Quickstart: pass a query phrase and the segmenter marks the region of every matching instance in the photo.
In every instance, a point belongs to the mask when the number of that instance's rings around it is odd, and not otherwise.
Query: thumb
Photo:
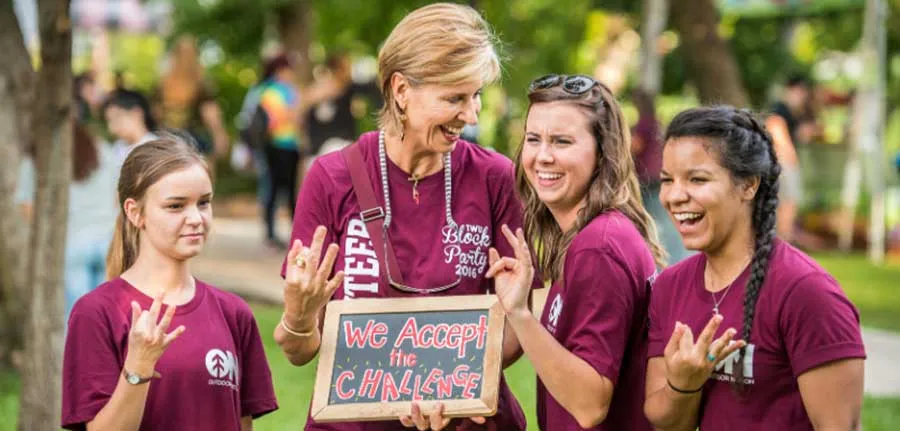
[[[485,424],[486,422],[486,418],[481,416],[476,416],[474,417],[470,417],[469,419],[473,422],[477,424]]]
[[[489,266],[493,265],[496,262],[500,259],[499,253],[498,252],[494,247],[490,247],[489,252]]]

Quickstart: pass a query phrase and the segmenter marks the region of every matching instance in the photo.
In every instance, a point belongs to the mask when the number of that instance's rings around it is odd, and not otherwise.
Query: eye
[[[178,203],[174,203],[166,206],[167,209],[173,209],[173,210],[182,208],[183,206],[182,204]]]
[[[664,184],[673,182],[673,179],[670,177],[660,177],[660,182]]]
[[[703,184],[707,182],[709,180],[703,177],[691,177],[690,180],[691,183],[696,184]]]
[[[210,205],[211,203],[212,202],[208,199],[205,199],[198,202],[198,206],[202,207],[206,207]]]
[[[525,142],[532,145],[539,145],[540,143],[540,139],[536,138],[538,137],[531,136],[526,138]]]
[[[465,97],[460,95],[456,95],[448,98],[447,99],[448,102],[453,103],[460,103],[464,98]]]

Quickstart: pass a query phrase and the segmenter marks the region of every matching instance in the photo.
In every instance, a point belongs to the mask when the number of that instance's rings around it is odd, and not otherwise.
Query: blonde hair
[[[500,61],[496,48],[497,40],[490,27],[480,14],[469,6],[449,3],[437,3],[414,10],[401,20],[388,37],[379,53],[378,62],[380,88],[385,102],[379,114],[378,124],[381,129],[399,130],[401,124],[399,107],[394,99],[391,87],[391,77],[398,72],[404,75],[411,85],[428,84],[455,85],[479,78],[486,84],[496,81],[501,74]]]
[[[144,198],[148,189],[166,175],[199,164],[209,173],[209,168],[204,158],[199,154],[189,138],[172,133],[162,133],[158,139],[137,146],[129,154],[122,166],[117,187],[120,212],[117,217],[113,238],[106,259],[107,279],[115,279],[134,264],[139,253],[140,230],[128,220],[124,207],[125,201],[130,198],[136,200],[142,208]]]
[[[582,110],[588,117],[597,146],[597,164],[586,192],[585,206],[579,210],[574,227],[567,232],[563,232],[548,208],[541,200],[527,178],[522,160],[523,144],[519,148],[515,158],[517,187],[525,207],[523,226],[526,234],[531,242],[540,246],[538,264],[544,275],[552,280],[561,280],[567,250],[575,236],[596,217],[605,212],[612,210],[619,210],[634,224],[646,243],[658,268],[666,265],[666,252],[659,242],[655,223],[643,205],[638,181],[630,149],[631,145],[630,132],[621,108],[609,88],[599,81],[593,88],[580,95],[570,94],[559,85],[529,92],[529,111],[536,104],[562,101]]]

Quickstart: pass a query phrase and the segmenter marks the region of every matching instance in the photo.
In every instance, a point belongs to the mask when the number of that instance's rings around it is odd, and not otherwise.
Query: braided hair
[[[666,133],[665,142],[682,137],[695,137],[706,138],[708,149],[719,158],[719,162],[735,179],[742,180],[758,177],[760,181],[752,206],[752,227],[754,231],[754,251],[750,266],[750,276],[747,282],[744,296],[742,337],[749,345],[758,298],[765,280],[774,239],[778,199],[779,177],[781,170],[775,153],[771,136],[757,117],[751,111],[725,106],[714,106],[689,109],[678,114],[671,122]],[[744,380],[743,366],[744,348],[735,370],[737,386],[742,388]]]

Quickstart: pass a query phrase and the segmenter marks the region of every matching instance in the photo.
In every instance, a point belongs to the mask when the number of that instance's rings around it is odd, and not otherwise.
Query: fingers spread
[[[709,321],[698,337],[697,344],[698,349],[702,352],[707,352],[714,336],[722,321],[722,315],[714,315]]]
[[[683,326],[680,322],[676,322],[675,327],[669,340],[664,350],[664,356],[670,357],[678,350],[679,344],[684,333]]]

